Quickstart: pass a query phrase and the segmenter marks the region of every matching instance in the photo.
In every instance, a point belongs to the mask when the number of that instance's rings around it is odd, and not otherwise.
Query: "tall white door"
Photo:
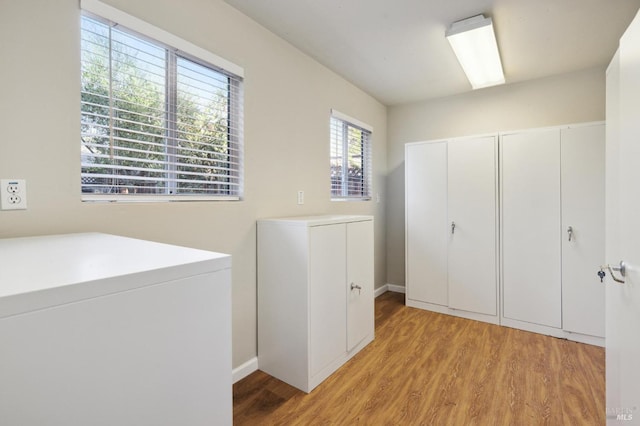
[[[605,260],[621,259],[619,233],[619,212],[620,208],[619,191],[619,173],[620,161],[619,157],[620,135],[619,80],[620,64],[618,50],[607,69],[606,82],[606,128],[605,219]],[[619,325],[614,322],[613,314],[622,302],[622,293],[609,278],[605,278],[606,304],[605,308],[606,354],[606,393],[607,407],[621,407],[620,386],[619,335],[617,329]],[[616,414],[607,412],[607,416]]]
[[[631,420],[626,424],[640,424],[640,188],[640,18],[638,14],[621,39],[619,50],[619,76],[616,76],[616,58],[609,71],[608,82],[618,83],[607,87],[607,91],[614,90],[613,99],[608,99],[608,105],[618,100],[608,112],[619,108],[619,121],[612,117],[611,124],[619,129],[608,132],[607,147],[607,189],[611,190],[612,185],[617,185],[620,191],[612,191],[612,199],[607,193],[607,203],[612,205],[607,217],[607,262],[615,264],[622,260],[627,264],[625,284],[615,283],[607,276],[606,307],[607,333],[606,338],[607,398],[607,421],[611,424],[620,424],[618,420]],[[613,158],[608,155],[618,153]]]
[[[368,221],[347,223],[347,337],[347,350],[351,350],[366,337],[374,332],[374,305],[373,301],[374,281],[374,274],[372,266],[374,258],[373,221]]]
[[[448,303],[451,308],[491,315],[497,315],[496,234],[496,207],[497,177],[496,160],[497,148],[495,136],[453,140],[448,143],[448,210],[450,231],[449,236],[448,269]]]
[[[605,150],[605,128],[603,124],[575,127],[561,130],[561,161],[562,227],[563,231],[562,244],[562,325],[564,330],[600,337],[605,335],[605,318],[604,287],[593,270],[594,266],[604,263],[604,242]]]
[[[562,327],[561,298],[561,248],[560,164],[560,134],[558,130],[538,130],[504,135],[501,142],[502,222],[503,316],[507,318],[558,328]]]
[[[447,141],[407,145],[405,153],[406,229],[406,267],[407,299],[447,306],[447,296],[447,248],[449,233],[447,222]]]

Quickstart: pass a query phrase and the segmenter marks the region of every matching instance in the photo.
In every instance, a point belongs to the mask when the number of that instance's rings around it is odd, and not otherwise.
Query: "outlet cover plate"
[[[27,204],[26,181],[23,179],[0,179],[0,209],[5,210],[23,210],[27,209]]]

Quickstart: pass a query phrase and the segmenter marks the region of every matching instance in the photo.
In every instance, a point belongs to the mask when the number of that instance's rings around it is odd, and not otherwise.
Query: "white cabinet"
[[[496,165],[497,149],[497,136],[481,136],[448,140],[407,144],[405,154],[406,181],[406,269],[407,305],[497,323],[497,169]]]
[[[595,272],[604,261],[604,123],[585,124],[501,133],[498,156],[498,136],[480,136],[411,143],[405,146],[406,305],[602,345],[604,334],[604,289]],[[498,194],[501,208],[498,217]]]
[[[374,339],[373,220],[371,216],[317,216],[259,220],[258,225],[258,363],[261,370],[306,392],[310,392],[340,366]]]
[[[502,271],[503,315],[505,324],[543,332],[555,332],[534,327],[541,326],[560,330],[554,334],[561,336],[566,332],[598,337],[604,337],[604,289],[594,272],[604,259],[604,124],[589,124],[576,126],[535,130],[504,134],[501,139]]]
[[[231,342],[231,257],[226,255],[102,234],[74,234],[55,236],[5,239],[0,241],[0,383],[0,423],[10,425],[203,425],[232,424]]]

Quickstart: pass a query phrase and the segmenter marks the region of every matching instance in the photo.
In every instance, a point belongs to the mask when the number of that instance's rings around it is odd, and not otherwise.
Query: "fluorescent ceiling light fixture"
[[[451,45],[458,60],[471,84],[473,89],[477,89],[505,83],[502,66],[491,18],[485,18],[482,14],[453,23],[446,32],[446,37]]]

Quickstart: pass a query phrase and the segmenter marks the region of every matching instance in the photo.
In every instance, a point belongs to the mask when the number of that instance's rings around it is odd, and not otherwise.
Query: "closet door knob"
[[[568,241],[572,241],[573,235],[573,230],[572,226],[569,226],[567,230],[568,234]]]
[[[624,261],[620,261],[619,266],[613,266],[609,264],[602,265],[598,274],[602,282],[605,274],[603,270],[608,269],[608,270],[612,279],[616,282],[623,284],[625,283],[626,271],[626,265]],[[616,276],[614,272],[619,272],[622,278]]]
[[[451,233],[454,234],[456,225],[454,221],[452,221],[451,224]]]

